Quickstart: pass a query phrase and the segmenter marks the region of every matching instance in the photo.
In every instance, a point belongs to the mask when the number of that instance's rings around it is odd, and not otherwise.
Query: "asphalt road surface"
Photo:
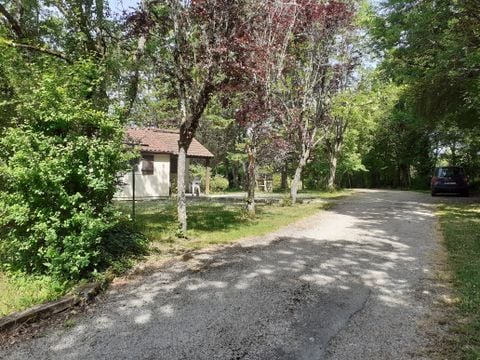
[[[106,300],[95,306],[93,313],[81,315],[73,328],[54,327],[41,336],[15,345],[0,353],[2,359],[257,359],[427,359],[424,350],[428,339],[419,325],[428,314],[431,304],[425,279],[432,277],[431,258],[438,245],[434,232],[436,223],[430,195],[411,192],[365,190],[339,201],[336,206],[263,238],[243,241],[236,245],[214,252],[198,253],[193,259],[178,263],[128,284],[114,287],[109,293]]]

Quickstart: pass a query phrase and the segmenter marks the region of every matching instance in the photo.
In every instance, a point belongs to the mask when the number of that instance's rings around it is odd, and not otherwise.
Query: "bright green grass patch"
[[[326,207],[326,203],[299,204],[294,206],[284,207],[276,205],[257,205],[257,214],[253,219],[244,212],[242,204],[224,204],[213,202],[190,203],[187,210],[189,229],[187,235],[188,239],[177,239],[176,234],[177,225],[176,218],[176,205],[172,202],[145,202],[137,205],[136,228],[150,239],[150,248],[160,255],[166,255],[186,250],[203,248],[211,245],[228,243],[243,238],[264,235],[314,213]],[[127,212],[127,207],[123,203],[122,207]]]
[[[4,316],[14,312],[23,310],[37,304],[57,299],[65,293],[67,289],[66,285],[58,282],[46,276],[8,275],[0,272],[0,316]]]
[[[441,206],[439,213],[440,217],[441,226],[444,236],[450,264],[455,276],[455,284],[460,298],[459,309],[462,314],[465,318],[470,319],[466,325],[462,326],[461,333],[463,333],[461,340],[463,346],[464,358],[469,359],[480,359],[480,204],[453,204]]]

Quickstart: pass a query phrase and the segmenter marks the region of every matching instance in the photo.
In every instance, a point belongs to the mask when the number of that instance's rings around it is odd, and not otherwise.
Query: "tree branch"
[[[17,20],[10,14],[4,6],[0,3],[0,13],[5,17],[18,38],[20,38],[23,36],[23,32],[21,27]]]
[[[144,55],[146,43],[147,39],[145,35],[141,35],[137,42],[137,48],[134,55],[134,68],[133,73],[130,79],[130,83],[127,92],[127,104],[123,115],[125,119],[129,117],[133,108],[135,102],[137,98],[140,78],[140,73],[141,61]]]
[[[0,45],[5,45],[16,48],[24,49],[30,51],[41,53],[55,57],[67,62],[68,63],[72,63],[71,59],[70,59],[64,54],[60,52],[43,47],[27,44],[18,43],[4,39],[0,39]]]

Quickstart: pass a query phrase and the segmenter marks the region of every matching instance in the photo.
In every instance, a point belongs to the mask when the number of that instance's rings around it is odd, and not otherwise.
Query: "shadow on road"
[[[378,347],[357,343],[358,354],[372,358],[416,350],[424,341],[415,324],[424,313],[423,305],[428,299],[421,286],[423,279],[429,276],[428,257],[435,247],[433,235],[434,221],[431,202],[427,194],[380,192],[364,193],[351,199],[344,199],[327,214],[318,215],[305,222],[302,227],[281,232],[274,241],[264,244],[242,244],[224,249],[214,254],[200,253],[195,257],[195,272],[189,268],[190,262],[176,264],[170,268],[142,278],[132,284],[114,288],[105,303],[99,305],[92,315],[79,321],[78,325],[69,330],[59,329],[43,338],[36,339],[9,350],[6,358],[111,359],[135,358],[168,359],[301,359],[323,358],[329,354],[326,350],[329,344],[340,354],[348,349],[335,337],[342,330],[344,338],[357,337],[357,342],[375,341]],[[359,326],[364,330],[364,340],[354,333]],[[358,324],[351,321],[354,315]]]

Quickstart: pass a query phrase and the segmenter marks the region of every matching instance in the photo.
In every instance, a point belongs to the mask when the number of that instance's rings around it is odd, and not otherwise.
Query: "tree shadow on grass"
[[[97,307],[94,316],[81,320],[77,326],[67,331],[60,330],[43,338],[35,339],[7,354],[6,358],[30,359],[51,358],[65,359],[132,358],[174,359],[281,359],[324,358],[327,347],[341,329],[347,329],[344,335],[348,336],[348,325],[360,327],[362,338],[352,338],[351,343],[357,358],[403,358],[416,349],[421,337],[416,331],[417,322],[422,314],[422,301],[427,301],[422,282],[429,273],[425,258],[435,244],[427,232],[410,231],[416,228],[431,229],[434,223],[430,207],[423,204],[413,194],[411,201],[400,203],[386,194],[379,193],[369,196],[369,203],[355,203],[333,209],[335,224],[324,223],[278,238],[274,242],[228,247],[214,254],[200,253],[192,261],[179,263],[140,279],[135,283],[111,290],[106,303]],[[373,321],[363,322],[363,309],[371,310],[367,317]]]
[[[235,207],[231,206],[212,204],[204,205],[197,204],[188,206],[188,225],[190,230],[195,231],[214,231],[227,230],[232,228],[236,228],[248,223],[255,222],[255,220],[250,219],[244,215],[240,206]],[[140,231],[144,231],[147,233],[155,232],[159,234],[163,231],[167,231],[173,229],[177,226],[176,213],[176,208],[172,205],[160,207],[156,209],[138,213],[136,217],[137,225]]]

